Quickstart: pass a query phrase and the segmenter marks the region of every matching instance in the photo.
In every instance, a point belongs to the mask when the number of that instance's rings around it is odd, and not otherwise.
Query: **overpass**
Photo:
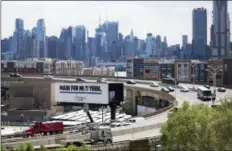
[[[168,109],[170,109],[175,101],[175,93],[167,94],[159,91],[161,87],[157,88],[153,88],[148,85],[150,81],[140,80],[136,80],[137,84],[135,85],[129,85],[125,84],[125,88],[126,94],[125,98],[130,103],[129,107],[131,108],[131,112],[134,113],[136,109],[135,108],[136,105],[135,102],[136,97],[149,96],[157,99],[159,98],[168,99],[171,105],[167,108],[162,109],[148,115],[146,117],[147,122],[143,123],[139,125],[134,125],[127,127],[113,128],[113,141],[116,142],[123,141],[140,139],[146,137],[152,137],[160,135],[160,130],[161,124],[167,121],[168,117]],[[44,83],[46,84],[58,81],[59,82],[63,81],[64,82],[74,82],[76,79],[68,78],[61,78],[57,77],[53,80],[44,80],[40,77],[26,77],[22,80],[13,78],[3,77],[2,80],[9,81],[17,81],[16,83],[22,82],[27,85],[39,86],[41,89],[40,85]],[[196,98],[196,92],[192,91],[187,93],[183,93],[177,90],[177,94],[176,96],[178,103],[178,107],[182,104],[184,100],[189,101],[190,104],[203,103],[211,106],[211,102],[203,102]],[[33,145],[37,145],[44,144],[42,145],[57,144],[62,143],[61,139],[62,140],[69,140],[68,136],[72,136],[65,134],[62,139],[55,136],[52,136],[48,138],[41,137],[34,141]],[[232,90],[228,89],[226,93],[218,93],[217,100],[224,97],[230,97],[230,94],[232,94]],[[14,145],[29,141],[30,140],[23,140],[21,141],[17,141]],[[124,83],[125,79],[115,79]],[[89,82],[94,82],[93,78],[89,78]],[[197,85],[184,85],[191,87],[196,87]],[[18,84],[12,83],[12,86],[19,86]],[[3,143],[6,145],[10,145],[10,143]],[[116,80],[108,78],[110,80]]]

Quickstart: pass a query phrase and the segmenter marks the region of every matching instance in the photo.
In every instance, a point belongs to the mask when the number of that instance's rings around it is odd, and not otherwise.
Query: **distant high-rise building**
[[[52,37],[48,37],[47,42],[48,57],[51,58],[52,58],[56,59],[57,57],[58,49],[57,48],[58,44],[57,46],[58,42],[58,38],[55,36],[50,36]]]
[[[75,31],[75,54],[74,58],[77,60],[81,60],[84,61],[85,57],[86,41],[86,28],[84,26],[80,25],[81,26],[76,26],[75,29],[76,33]]]
[[[94,64],[93,59],[96,55],[96,41],[94,37],[88,37],[88,45],[89,53],[88,51],[86,55],[88,55],[87,59],[88,59],[90,67],[91,66],[95,65]]]
[[[15,31],[23,31],[24,29],[24,21],[22,19],[18,18],[17,18],[15,22]]]
[[[160,56],[161,48],[161,36],[159,35],[157,35],[155,39],[155,48],[153,52],[153,56],[154,55],[158,57]]]
[[[205,8],[197,8],[193,10],[193,42],[192,40],[193,48],[193,54],[195,59],[206,59],[206,55],[207,41],[207,12]]]
[[[25,59],[30,57],[31,46],[30,48],[31,43],[30,42],[31,36],[31,32],[29,30],[25,30],[23,34],[23,51],[21,52],[22,54],[21,53],[22,59]]]
[[[27,55],[27,56],[29,59],[38,57],[36,55],[36,50],[37,52],[36,47],[36,28],[34,27],[31,32],[30,37],[28,37],[28,43],[29,47],[28,45],[29,49]]]
[[[16,54],[16,59],[22,59],[24,58],[23,53],[24,55],[23,50],[23,42],[24,26],[24,21],[22,19],[18,18],[17,18],[15,22],[15,26],[14,39],[15,41],[13,46],[16,47],[13,49],[15,49],[17,53]]]
[[[152,33],[148,33],[147,35],[146,42],[146,53],[145,57],[148,58],[153,54],[154,44]]]
[[[36,34],[36,54],[37,58],[46,58],[47,56],[47,52],[46,37],[46,29],[44,19],[40,19],[37,21]]]
[[[212,57],[222,59],[220,58],[226,57],[231,55],[230,48],[230,20],[228,10],[228,2],[227,0],[223,0],[217,1],[219,0],[214,0],[213,3],[213,23],[211,31],[211,41],[212,53]]]
[[[116,50],[116,44],[118,41],[118,22],[110,21],[112,22],[107,21],[103,24],[105,24],[104,26],[106,27],[105,31],[107,39],[108,46],[107,50],[108,48],[108,53],[109,57],[108,59],[110,60],[116,57],[113,55],[116,54],[112,52],[112,50]],[[113,49],[111,48],[114,47]]]
[[[185,50],[188,43],[188,36],[187,35],[183,35],[182,38],[182,46]]]
[[[124,47],[126,55],[125,54],[126,58],[131,58],[135,56],[135,47],[133,34],[131,32],[131,35],[126,36],[124,40]]]
[[[1,40],[1,50],[2,54],[4,52],[9,52],[10,51],[10,38],[8,39],[9,38],[4,38],[6,39]]]

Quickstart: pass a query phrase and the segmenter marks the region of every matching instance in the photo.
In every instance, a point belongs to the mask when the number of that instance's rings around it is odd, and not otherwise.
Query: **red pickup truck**
[[[34,136],[36,134],[49,135],[58,134],[62,134],[64,130],[63,122],[58,121],[54,121],[44,122],[39,121],[35,122],[31,125],[29,129],[24,130],[24,137]]]

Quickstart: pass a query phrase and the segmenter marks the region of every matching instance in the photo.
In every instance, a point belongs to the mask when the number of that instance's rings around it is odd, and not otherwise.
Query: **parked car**
[[[226,92],[226,89],[222,87],[219,87],[218,90],[218,92]]]
[[[79,82],[86,82],[86,79],[82,78],[77,78],[76,81]]]
[[[169,89],[165,88],[162,88],[161,91],[168,93],[170,92]]]
[[[45,79],[53,79],[53,76],[48,75],[46,76],[42,77]]]
[[[107,83],[107,80],[105,78],[101,78],[97,80],[97,83]]]
[[[125,82],[128,84],[135,84],[137,83],[133,80],[129,80]]]
[[[10,73],[10,77],[21,77],[23,76],[18,73]]]
[[[205,87],[209,89],[210,89],[210,86],[208,85],[204,85],[204,87]]]
[[[174,92],[175,89],[171,86],[169,86],[166,88],[170,91],[168,92]]]
[[[155,82],[151,82],[150,85],[152,87],[158,87],[159,85],[159,84]]]
[[[186,87],[182,87],[184,86],[180,87],[180,91],[183,92],[189,92],[189,89]]]

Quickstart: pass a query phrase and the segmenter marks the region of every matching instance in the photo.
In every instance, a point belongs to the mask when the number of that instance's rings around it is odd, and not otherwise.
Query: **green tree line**
[[[163,125],[161,130],[163,135],[161,139],[161,144],[164,150],[179,150],[177,151],[187,150],[232,150],[232,100],[222,100],[220,105],[215,106],[217,107],[212,107],[205,105],[201,104],[195,105],[191,105],[184,101],[184,105],[171,115],[167,122]]]

